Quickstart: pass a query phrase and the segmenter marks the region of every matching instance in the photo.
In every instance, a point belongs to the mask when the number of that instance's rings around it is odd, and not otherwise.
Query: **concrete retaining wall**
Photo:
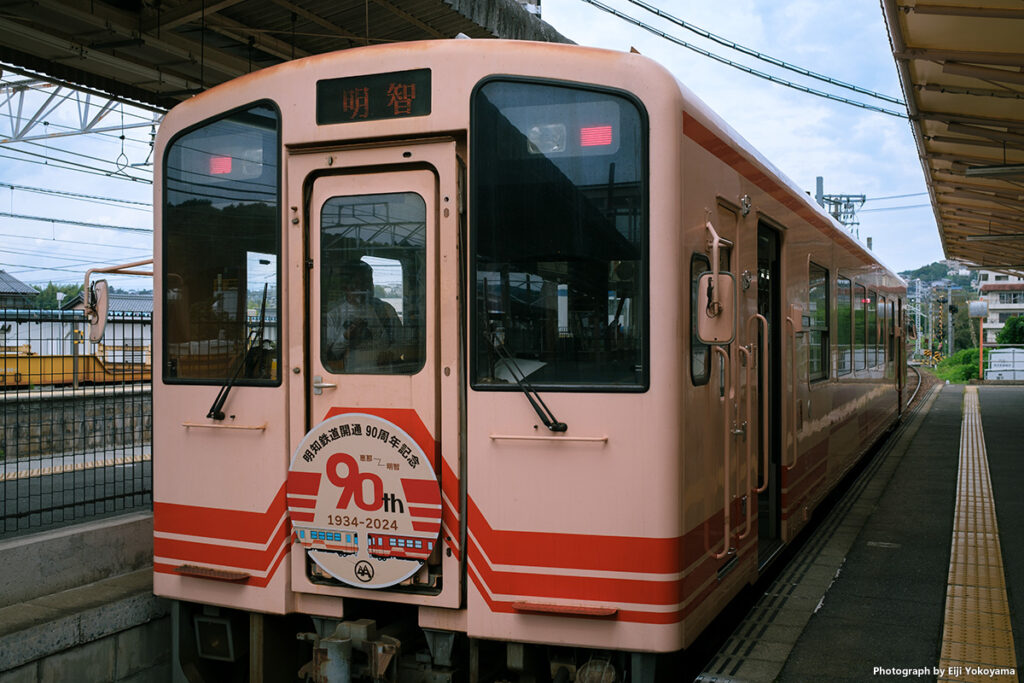
[[[41,681],[118,681],[138,683],[145,681],[170,681],[171,631],[169,602],[152,595],[152,514],[133,513],[0,542],[0,564],[6,568],[0,575],[0,683],[17,683]]]
[[[33,456],[91,452],[134,447],[150,443],[152,432],[152,405],[150,385],[140,386],[6,392],[0,393],[0,460]]]

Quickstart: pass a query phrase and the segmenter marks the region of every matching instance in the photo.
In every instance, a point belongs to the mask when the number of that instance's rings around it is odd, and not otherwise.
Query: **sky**
[[[896,271],[913,269],[944,258],[908,120],[814,96],[752,76],[645,31],[580,0],[542,0],[542,18],[576,43],[624,51],[633,48],[664,65],[798,186],[814,194],[816,176],[823,176],[825,193],[868,196],[859,214],[858,238],[872,238],[874,253]],[[0,144],[0,268],[31,285],[80,283],[87,268],[135,261],[152,255],[151,220],[151,126],[129,127],[151,121],[150,113],[125,106],[109,113],[100,125],[115,129],[107,133]],[[766,55],[868,90],[902,98],[880,4],[874,1],[812,0],[733,0],[726,2],[652,0],[658,7],[693,25]],[[627,0],[599,0],[605,4],[684,41],[760,71],[809,87],[903,113],[905,108],[787,71],[710,41],[653,14]],[[47,135],[77,124],[82,101],[57,107],[34,132]],[[0,139],[11,134],[10,114],[18,101],[0,94]],[[108,277],[113,285],[130,289],[151,287],[148,278]],[[107,229],[69,223],[13,218],[9,214],[120,227]],[[65,170],[69,162],[91,170]],[[5,72],[5,82],[23,78]],[[65,194],[40,194],[40,188]],[[38,103],[46,94],[31,93]]]
[[[152,258],[151,112],[119,106],[102,119],[96,128],[114,128],[109,132],[60,137],[61,133],[79,127],[79,116],[95,116],[97,99],[90,98],[87,105],[84,97],[67,101],[46,113],[44,120],[27,133],[28,141],[0,145],[0,268],[29,285],[44,287],[48,284],[81,284],[86,269]],[[22,101],[8,92],[0,93],[0,140],[12,135],[11,115],[21,108],[27,118],[55,91],[52,87],[34,86]],[[125,276],[108,278],[112,285],[129,289],[151,289],[151,278]],[[4,71],[4,83],[23,82],[25,77]],[[98,226],[118,226],[115,230]]]
[[[906,119],[861,109],[776,84],[721,63],[630,24],[581,0],[542,0],[542,18],[578,44],[625,51],[633,48],[663,65],[799,187],[814,194],[817,175],[823,177],[825,194],[865,195],[868,199],[858,214],[860,241],[872,238],[874,253],[888,266],[898,271],[914,269],[944,258],[910,124]],[[861,88],[903,99],[880,3],[874,0],[735,0],[712,2],[705,0],[647,0],[651,4],[688,23],[760,53]],[[757,70],[814,89],[905,113],[905,106],[879,100],[782,69],[713,42],[657,16],[626,0],[599,0],[603,4],[695,46]]]

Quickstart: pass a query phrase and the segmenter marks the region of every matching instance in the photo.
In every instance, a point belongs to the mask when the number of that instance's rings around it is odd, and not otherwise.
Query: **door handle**
[[[333,383],[328,383],[324,382],[322,376],[316,376],[312,379],[314,380],[312,386],[314,395],[320,395],[323,393],[323,389],[328,388],[335,388],[338,386]]]

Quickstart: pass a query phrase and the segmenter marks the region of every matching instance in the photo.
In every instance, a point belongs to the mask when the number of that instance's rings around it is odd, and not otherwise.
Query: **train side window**
[[[701,274],[711,270],[709,259],[705,255],[696,253],[691,257],[690,270],[690,301],[691,307],[690,326],[691,330],[690,339],[691,344],[690,367],[692,381],[695,386],[707,384],[709,380],[710,347],[699,340],[697,335],[698,283]]]
[[[808,363],[808,379],[813,380],[827,379],[829,367],[828,291],[829,275],[828,270],[812,262],[809,266],[809,300],[808,313],[805,317],[805,327],[808,333],[809,344]]]
[[[866,351],[865,347],[866,335],[866,311],[868,302],[866,288],[861,285],[854,285],[855,296],[854,325],[854,370],[862,370],[866,368]]]
[[[866,333],[867,367],[874,367],[879,364],[878,345],[878,328],[877,293],[873,290],[868,290],[867,294],[866,309]]]
[[[852,334],[851,281],[847,278],[838,277],[836,281],[836,310],[835,333],[837,353],[836,358],[836,375],[842,375],[849,374],[852,370]]]

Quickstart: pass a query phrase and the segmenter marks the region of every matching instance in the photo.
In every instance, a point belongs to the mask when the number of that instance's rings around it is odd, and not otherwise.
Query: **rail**
[[[914,391],[909,398],[906,403],[906,407],[910,406],[920,389],[922,384],[922,377],[920,371],[915,367],[911,365],[908,365],[909,369],[913,370],[917,376],[917,385]]]

